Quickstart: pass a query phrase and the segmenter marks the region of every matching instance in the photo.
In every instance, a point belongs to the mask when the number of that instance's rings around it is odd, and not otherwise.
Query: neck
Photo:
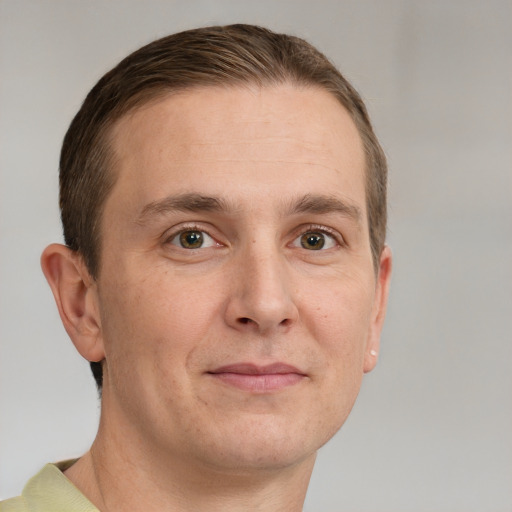
[[[180,512],[232,512],[252,510],[260,512],[301,512],[315,457],[315,453],[293,464],[279,467],[269,467],[221,468],[206,464],[192,458],[165,452],[140,441],[141,437],[127,428],[112,428],[102,415],[99,432],[91,450],[66,471],[66,475],[101,512],[126,510],[150,512],[154,510]]]

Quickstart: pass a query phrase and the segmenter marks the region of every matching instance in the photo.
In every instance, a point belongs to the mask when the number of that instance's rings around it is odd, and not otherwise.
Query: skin
[[[43,269],[53,290],[64,325],[80,353],[88,360],[105,360],[101,421],[92,449],[65,473],[101,510],[301,510],[317,450],[336,433],[350,413],[364,374],[375,367],[392,265],[388,247],[383,250],[377,273],[372,264],[365,202],[363,149],[357,129],[345,109],[326,91],[285,85],[265,88],[203,88],[170,95],[146,105],[121,119],[111,132],[118,179],[106,203],[102,221],[102,252],[98,280],[91,279],[80,257],[57,243],[47,248],[42,258]],[[202,236],[204,242],[193,249],[182,245]]]

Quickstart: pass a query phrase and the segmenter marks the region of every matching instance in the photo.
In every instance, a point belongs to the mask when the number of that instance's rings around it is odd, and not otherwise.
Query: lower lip
[[[271,374],[243,374],[226,372],[224,373],[216,373],[211,375],[224,383],[243,390],[259,393],[278,391],[297,384],[304,379],[303,375],[295,373]]]

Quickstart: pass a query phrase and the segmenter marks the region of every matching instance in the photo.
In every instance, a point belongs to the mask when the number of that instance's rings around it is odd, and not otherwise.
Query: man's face
[[[358,133],[349,115],[332,96],[321,90],[283,86],[268,88],[203,88],[169,96],[147,105],[122,119],[112,133],[118,179],[107,201],[102,220],[103,243],[97,293],[105,355],[104,414],[144,449],[211,466],[244,468],[285,466],[307,459],[341,427],[354,403],[364,371],[372,369],[380,322],[377,318],[379,288],[372,263],[366,215],[363,151]]]

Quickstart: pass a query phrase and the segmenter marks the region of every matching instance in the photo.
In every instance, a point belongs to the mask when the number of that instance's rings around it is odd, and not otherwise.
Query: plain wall
[[[46,462],[78,456],[87,449],[95,435],[99,406],[88,364],[79,358],[62,327],[50,291],[39,268],[39,254],[48,243],[62,240],[57,201],[57,169],[61,140],[72,117],[95,80],[129,52],[159,36],[200,25],[237,22],[255,23],[305,37],[330,57],[363,94],[390,162],[390,240],[395,260],[390,306],[378,368],[366,377],[356,408],[340,433],[320,451],[305,510],[380,512],[503,512],[512,510],[512,99],[512,2],[505,0],[229,1],[1,0],[0,11],[0,498],[20,493],[23,483]]]

